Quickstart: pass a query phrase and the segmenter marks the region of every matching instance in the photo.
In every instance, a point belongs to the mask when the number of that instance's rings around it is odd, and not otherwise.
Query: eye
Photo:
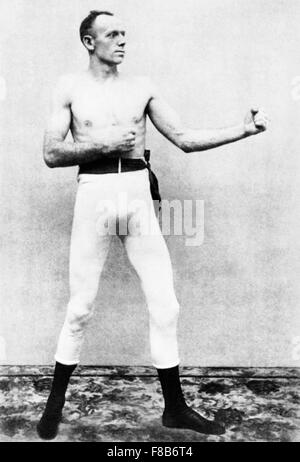
[[[112,32],[108,34],[108,37],[110,38],[114,38],[119,34],[117,32]]]

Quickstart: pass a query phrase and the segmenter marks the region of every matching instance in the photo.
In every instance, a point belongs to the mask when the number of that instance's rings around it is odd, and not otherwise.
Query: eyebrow
[[[120,30],[115,29],[107,31],[106,35],[109,35],[113,33],[120,33],[124,35],[125,35],[126,31],[124,30]]]

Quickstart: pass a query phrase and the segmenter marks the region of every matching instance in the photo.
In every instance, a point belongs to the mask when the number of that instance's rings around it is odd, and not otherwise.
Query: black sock
[[[192,409],[186,404],[181,387],[179,376],[179,367],[177,366],[167,369],[157,369],[162,389],[165,404],[165,408],[162,419],[162,422],[165,427],[174,428],[188,429],[196,431],[200,433],[220,435],[224,433],[225,431],[224,425],[218,422],[206,419]]]
[[[44,412],[37,427],[38,432],[41,438],[47,439],[51,439],[55,437],[57,433],[58,425],[61,419],[62,410],[65,402],[65,395],[70,378],[77,365],[66,365],[56,362],[51,390]]]
[[[157,369],[160,382],[165,403],[165,411],[170,413],[186,409],[187,405],[185,401],[181,387],[179,375],[179,368],[180,367],[176,366],[171,368],[165,369]]]
[[[56,362],[51,390],[49,398],[55,398],[60,399],[64,398],[69,382],[71,376],[77,365],[78,364],[72,365],[66,365]]]

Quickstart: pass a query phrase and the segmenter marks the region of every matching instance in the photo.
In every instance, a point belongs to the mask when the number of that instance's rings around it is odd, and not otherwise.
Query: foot
[[[37,432],[40,438],[47,440],[53,439],[57,436],[59,424],[62,418],[62,412],[64,401],[51,399],[49,398],[44,412],[37,426]]]
[[[207,434],[221,435],[225,433],[225,426],[218,422],[206,419],[189,407],[186,408],[176,413],[176,414],[169,412],[164,411],[162,419],[163,426],[170,428],[190,429],[200,433]]]

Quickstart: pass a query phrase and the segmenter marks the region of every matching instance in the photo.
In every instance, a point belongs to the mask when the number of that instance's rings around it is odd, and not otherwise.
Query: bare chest
[[[115,84],[113,85],[103,85],[98,88],[96,85],[91,85],[79,86],[73,90],[71,109],[73,118],[73,124],[78,127],[95,128],[101,128],[113,125],[125,125],[133,123],[136,124],[143,121],[145,116],[145,110],[149,100],[149,96],[146,90],[136,85],[130,84]]]

